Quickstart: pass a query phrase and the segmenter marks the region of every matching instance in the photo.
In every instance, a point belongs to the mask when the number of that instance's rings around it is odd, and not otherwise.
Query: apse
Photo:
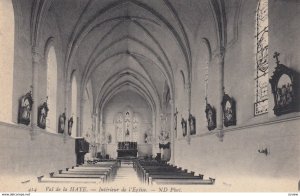
[[[103,143],[102,149],[102,154],[107,154],[112,158],[117,158],[117,148],[119,142],[137,142],[138,157],[145,156],[150,156],[152,153],[152,145],[151,138],[153,134],[153,124],[152,120],[154,115],[146,99],[136,90],[131,87],[127,87],[116,94],[107,102],[103,108],[102,117],[103,122],[102,123],[101,135]]]

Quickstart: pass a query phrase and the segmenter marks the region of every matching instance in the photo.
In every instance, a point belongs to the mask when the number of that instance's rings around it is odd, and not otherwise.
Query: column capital
[[[215,51],[212,56],[213,56],[214,59],[219,59],[221,61],[224,59],[226,50],[224,47],[222,47],[216,50]]]
[[[34,63],[40,63],[43,58],[43,55],[34,47],[32,50],[32,58]]]
[[[185,84],[185,89],[190,90],[191,88],[191,84],[192,83],[188,82]]]

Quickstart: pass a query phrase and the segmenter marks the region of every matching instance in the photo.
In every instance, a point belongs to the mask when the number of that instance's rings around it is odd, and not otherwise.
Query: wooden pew
[[[106,161],[108,162],[103,162],[92,164],[87,164],[76,167],[75,167],[72,169],[71,169],[67,171],[71,173],[69,174],[82,174],[82,173],[86,174],[97,173],[101,174],[106,174],[106,179],[107,181],[111,181],[115,176],[118,168],[119,168],[119,163],[116,161],[109,161],[111,162]],[[66,173],[68,172],[63,172]]]
[[[37,182],[42,183],[105,183],[104,178],[93,179],[85,178],[55,178],[47,177],[43,177],[37,180],[39,181]]]
[[[149,177],[149,184],[154,184],[152,183],[159,184],[174,184],[191,185],[196,185],[194,184],[203,185],[213,185],[215,181],[214,179],[195,179],[177,178],[163,178],[165,179],[159,178],[155,178]]]
[[[192,184],[204,184],[202,185],[214,184],[215,180],[215,179],[211,178],[203,180],[203,175],[201,174],[198,176],[194,176],[195,172],[192,172],[188,173],[186,169],[182,171],[182,168],[178,168],[175,166],[155,161],[139,161],[141,160],[134,162],[134,167],[138,174],[138,175],[142,182],[149,184],[154,184],[152,183],[161,184],[187,184],[185,185]]]
[[[86,183],[102,183],[110,181],[115,177],[119,165],[118,161],[110,160],[109,161],[101,162],[96,162],[80,165],[74,166],[70,169],[68,168],[67,167],[65,171],[61,170],[60,169],[58,173],[51,172],[49,177],[43,177],[45,176],[38,177],[38,181],[40,182],[47,183],[59,183],[63,182],[68,183],[75,183],[79,182]]]

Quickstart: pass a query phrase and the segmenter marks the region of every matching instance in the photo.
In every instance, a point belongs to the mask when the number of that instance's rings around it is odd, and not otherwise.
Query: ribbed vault
[[[163,87],[166,80],[171,90],[170,94],[173,96],[174,92],[174,72],[179,68],[188,71],[191,63],[190,46],[184,27],[171,3],[167,1],[158,1],[152,2],[133,0],[103,1],[79,1],[69,7],[65,6],[61,6],[59,1],[54,0],[52,6],[58,5],[59,9],[64,9],[64,11],[58,10],[54,12],[58,15],[65,12],[63,19],[68,17],[68,21],[64,19],[61,22],[62,31],[69,34],[66,51],[65,64],[67,73],[71,73],[74,69],[78,69],[82,74],[81,83],[81,89],[85,88],[87,81],[91,79],[93,86],[94,97],[96,97],[94,104],[94,108],[101,108],[103,97],[108,95],[103,92],[111,92],[115,90],[112,87],[117,88],[123,84],[112,85],[108,91],[106,88],[106,83],[126,69],[130,69],[138,76],[146,80],[131,80],[126,86],[138,87],[140,91],[147,92],[147,99],[154,100],[152,104],[154,108],[161,108],[161,102],[164,90]],[[81,14],[76,17],[67,12],[69,8],[77,10]],[[175,61],[171,56],[180,56]],[[83,8],[79,11],[79,5]]]
[[[211,4],[207,2],[191,2],[187,4],[182,0],[175,1],[163,0],[69,0],[56,0],[46,1],[34,0],[33,5],[32,22],[32,46],[39,42],[41,32],[43,28],[43,22],[49,16],[55,16],[62,42],[64,57],[65,78],[69,78],[75,69],[78,76],[79,86],[78,92],[81,99],[88,82],[91,82],[93,102],[93,113],[101,116],[102,110],[109,101],[121,91],[128,90],[134,92],[145,99],[157,119],[171,99],[174,108],[175,86],[178,80],[178,73],[185,73],[184,80],[185,88],[191,84],[192,62],[192,49],[196,45],[189,40],[195,40],[201,20],[201,10],[210,9]],[[189,18],[184,13],[189,10]],[[82,103],[79,103],[79,108],[83,108]],[[191,97],[189,93],[183,96]]]

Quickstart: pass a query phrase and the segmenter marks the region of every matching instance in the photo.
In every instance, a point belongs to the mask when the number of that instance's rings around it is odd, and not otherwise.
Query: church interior
[[[193,191],[298,191],[300,186],[300,109],[300,52],[300,1],[294,0],[102,0],[0,0],[0,137],[0,165],[1,177],[0,190],[18,190],[35,180],[42,181],[46,179],[53,182],[61,176],[60,183],[67,178],[80,181],[93,181],[93,175],[102,180],[112,181],[122,173],[124,179],[130,180],[132,175],[146,183],[193,184]]]

